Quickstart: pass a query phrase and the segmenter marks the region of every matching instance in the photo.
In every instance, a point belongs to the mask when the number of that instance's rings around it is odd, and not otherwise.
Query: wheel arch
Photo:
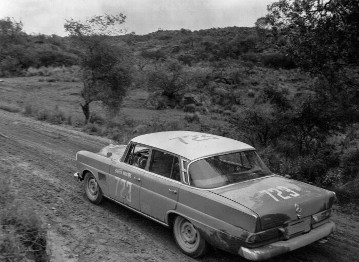
[[[196,228],[202,229],[203,227],[201,223],[200,223],[196,220],[189,217],[188,216],[178,212],[174,210],[172,210],[167,213],[167,219],[166,223],[167,223],[169,227],[173,227],[174,221],[177,216],[180,216],[186,219],[192,223]]]
[[[93,172],[92,171],[88,169],[84,169],[81,173],[80,171],[80,177],[81,181],[84,180],[85,177],[87,173],[90,173],[95,176]]]

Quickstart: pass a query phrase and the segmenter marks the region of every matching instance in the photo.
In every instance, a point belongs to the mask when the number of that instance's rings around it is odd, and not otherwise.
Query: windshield
[[[189,168],[190,182],[193,186],[200,188],[213,188],[257,178],[258,178],[272,174],[254,150],[249,151],[244,151],[221,155],[217,155],[196,161],[190,164]]]

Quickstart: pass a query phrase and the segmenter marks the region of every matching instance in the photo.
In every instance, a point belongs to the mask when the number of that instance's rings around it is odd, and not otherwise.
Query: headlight
[[[316,214],[312,215],[312,223],[317,223],[322,221],[330,217],[331,213],[331,209],[330,209],[323,211]]]

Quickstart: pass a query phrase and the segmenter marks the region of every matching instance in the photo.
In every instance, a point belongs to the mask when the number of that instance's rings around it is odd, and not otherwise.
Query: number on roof
[[[189,135],[178,137],[171,138],[170,140],[178,139],[181,143],[185,144],[189,144],[191,142],[189,141],[194,141],[198,142],[203,141],[214,139],[219,139],[218,137],[206,134],[202,134],[198,135]]]

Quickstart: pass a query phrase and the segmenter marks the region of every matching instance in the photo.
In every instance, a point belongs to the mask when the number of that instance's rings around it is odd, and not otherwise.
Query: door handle
[[[139,182],[141,181],[141,178],[137,177],[132,177]]]
[[[177,194],[177,190],[173,189],[169,189],[169,193],[170,192],[174,194]]]

